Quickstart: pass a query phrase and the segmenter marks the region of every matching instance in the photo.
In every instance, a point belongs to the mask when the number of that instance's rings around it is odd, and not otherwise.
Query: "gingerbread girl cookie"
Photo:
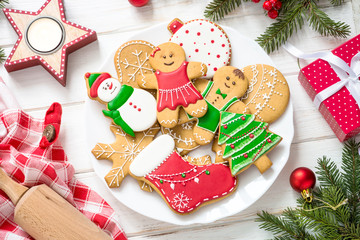
[[[150,56],[150,65],[157,71],[152,74],[145,74],[145,79],[137,81],[140,87],[148,89],[157,89],[157,118],[160,124],[165,127],[172,128],[178,124],[179,112],[180,107],[183,107],[188,114],[195,117],[201,117],[207,112],[207,105],[202,96],[192,83],[191,80],[202,76],[207,72],[207,67],[203,64],[199,62],[185,62],[185,53],[181,46],[174,43],[168,42],[157,46]]]
[[[258,64],[245,67],[243,71],[245,75],[249,80],[249,88],[245,95],[241,99],[249,108],[252,114],[254,114],[258,120],[265,122],[271,123],[278,119],[285,111],[289,101],[290,91],[286,80],[279,70],[271,66],[263,64]]]
[[[167,204],[175,213],[184,214],[189,213],[211,202],[219,200],[228,196],[236,190],[237,182],[236,177],[232,176],[228,166],[221,164],[214,163],[200,166],[192,164],[181,157],[174,149],[175,146],[174,141],[169,135],[162,135],[149,144],[134,160],[130,166],[130,173],[135,179],[143,181],[150,185],[164,200]]]
[[[113,122],[122,128],[124,132],[134,137],[136,132],[140,132],[148,129],[156,123],[156,100],[150,93],[144,90],[134,88],[128,85],[123,85],[116,79],[112,78],[110,74],[106,73],[86,73],[85,78],[87,85],[89,97],[107,105],[107,110],[103,110],[103,114],[107,117],[113,119]]]
[[[211,142],[219,125],[220,119],[220,113],[223,111],[227,111],[239,113],[240,112],[246,111],[246,106],[239,99],[246,91],[248,87],[248,80],[244,75],[242,71],[232,66],[223,66],[214,75],[213,81],[209,81],[202,94],[208,105],[208,111],[203,117],[199,117],[196,126],[194,127],[193,134],[196,142],[201,145],[205,145]]]

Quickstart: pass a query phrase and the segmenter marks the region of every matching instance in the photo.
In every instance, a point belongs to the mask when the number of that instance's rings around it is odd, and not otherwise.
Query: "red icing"
[[[219,198],[228,194],[234,190],[236,186],[236,177],[232,176],[228,166],[221,164],[213,164],[197,166],[185,161],[175,150],[165,161],[153,171],[145,176],[147,180],[157,187],[162,196],[172,209],[178,212],[183,213],[191,212],[205,202]],[[185,173],[185,177],[181,176]],[[206,174],[207,171],[210,174]],[[162,185],[160,182],[162,180]]]
[[[199,49],[195,49],[195,52],[199,52]]]
[[[217,58],[220,58],[220,55],[217,55]]]
[[[215,29],[211,28],[211,32],[215,31],[213,30]]]
[[[202,34],[199,32],[196,34],[199,36]]]
[[[207,54],[210,55],[210,52]],[[209,63],[209,65],[210,65],[210,64]]]
[[[268,143],[271,143],[272,141],[269,137],[267,140]]]
[[[174,34],[183,26],[183,23],[176,20],[172,22],[169,26],[170,29],[173,35]]]
[[[214,43],[214,40],[211,40],[211,43]]]
[[[129,102],[129,105],[132,105],[132,102]]]
[[[155,50],[154,50],[150,56],[153,57],[155,56],[156,52],[162,50],[158,47],[157,46]]]
[[[84,75],[86,76],[84,77],[89,78],[91,74],[89,72]]]
[[[225,47],[225,44],[222,44],[222,47]]]
[[[112,77],[111,76],[109,73],[101,73],[103,74],[99,75],[93,84],[90,89],[90,95],[92,98],[96,98],[98,96],[97,91],[101,83],[105,80]]]
[[[250,139],[251,138],[254,138],[254,134],[249,134]]]
[[[135,110],[137,107],[135,104],[134,106]]]
[[[181,46],[183,46],[183,43],[178,44]]]
[[[244,158],[248,158],[248,154],[245,153],[244,156]]]
[[[174,110],[179,106],[187,107],[190,104],[195,103],[199,100],[203,99],[202,95],[196,89],[192,83],[189,79],[187,75],[187,70],[188,62],[184,62],[177,70],[170,72],[163,72],[157,71],[155,75],[157,79],[159,92],[157,107],[158,112],[161,112],[163,109],[168,108]]]
[[[188,34],[189,32],[189,30],[186,30],[185,33]]]
[[[141,110],[141,108],[138,108],[139,113]]]
[[[214,71],[217,71],[217,68],[215,66]]]
[[[245,117],[243,116],[240,118],[243,120],[245,120]]]
[[[231,144],[230,146],[233,150],[235,146],[234,145],[234,144]]]
[[[229,127],[226,125],[223,126],[225,130],[226,129]]]

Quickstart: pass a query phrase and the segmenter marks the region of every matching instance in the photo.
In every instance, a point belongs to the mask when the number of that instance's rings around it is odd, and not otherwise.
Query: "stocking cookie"
[[[209,81],[205,89],[202,94],[208,105],[208,110],[203,117],[199,117],[193,131],[195,141],[201,145],[205,145],[211,142],[220,123],[220,113],[223,111],[233,111],[237,113],[245,111],[246,107],[239,99],[246,91],[248,87],[248,80],[244,75],[241,70],[231,66],[223,66],[214,75],[213,81]]]
[[[118,77],[119,81],[124,84],[137,88],[138,88],[137,80],[141,80],[140,81],[144,78],[144,74],[147,74],[153,72],[149,62],[149,57],[151,53],[155,47],[151,43],[144,41],[136,40],[132,40],[134,41],[129,41],[120,46],[116,52],[114,58],[114,62]]]
[[[122,84],[116,79],[112,78],[110,74],[106,73],[86,73],[85,78],[87,85],[89,97],[107,105],[107,110],[103,110],[103,114],[107,117],[111,118],[115,124],[121,127],[124,131],[126,133],[134,137],[136,132],[140,132],[148,129],[156,123],[156,100],[150,93],[141,89],[137,89],[130,86]]]
[[[254,164],[256,165],[261,173],[265,172],[272,164],[270,160],[266,155],[269,152],[283,139],[280,136],[268,131],[268,123],[255,121],[255,115],[241,114],[226,112],[221,112],[221,123],[219,131],[219,136],[218,143],[223,146],[223,158],[229,158],[229,162],[231,173],[235,176]]]
[[[158,124],[155,125],[146,131],[140,132],[135,133],[135,137],[132,137],[126,134],[118,125],[112,124],[110,127],[110,129],[114,134],[116,138],[115,142],[111,144],[99,143],[92,149],[92,155],[99,160],[108,160],[113,162],[112,168],[109,172],[104,178],[106,182],[110,188],[115,188],[120,187],[123,180],[129,173],[129,167],[134,158],[149,144],[151,143],[155,135],[159,132],[160,128]],[[139,181],[139,185],[143,190],[148,191],[152,191],[151,187],[142,181]]]
[[[188,114],[195,117],[201,117],[207,112],[207,105],[202,96],[192,83],[191,80],[202,76],[206,73],[207,69],[205,65],[199,62],[185,62],[185,52],[180,46],[174,43],[168,42],[157,46],[150,56],[150,65],[157,71],[152,74],[145,74],[145,80],[138,80],[139,87],[150,89],[157,89],[157,118],[160,124],[165,127],[171,128],[177,125],[179,116],[179,110],[181,106]]]
[[[237,182],[235,177],[232,176],[229,170],[229,167],[222,164],[211,164],[199,166],[190,163],[182,158],[174,149],[175,146],[174,141],[169,135],[163,135],[157,138],[142,151],[134,160],[130,166],[130,173],[134,178],[144,181],[160,194],[169,207],[176,213],[182,214],[189,213],[197,209],[197,208],[226,197],[235,190]]]
[[[212,78],[217,69],[230,63],[231,55],[231,45],[228,37],[222,28],[218,25],[208,20],[198,19],[192,20],[185,23],[176,18],[168,26],[168,30],[173,34],[169,41],[176,43],[183,47],[186,53],[187,61],[193,61],[205,63],[208,68],[207,74],[203,76],[208,78]]]
[[[241,99],[249,108],[252,114],[254,114],[258,120],[265,122],[272,123],[282,115],[286,109],[289,100],[290,92],[286,79],[277,69],[271,66],[263,64],[258,64],[245,67],[243,71],[245,75],[249,80],[249,88],[246,94]]]

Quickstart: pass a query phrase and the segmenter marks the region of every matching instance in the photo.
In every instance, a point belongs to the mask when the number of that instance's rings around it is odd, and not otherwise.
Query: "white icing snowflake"
[[[152,69],[144,66],[145,62],[149,59],[149,56],[147,52],[145,52],[145,58],[142,59],[142,51],[138,52],[138,50],[134,50],[136,51],[131,53],[137,57],[137,61],[133,64],[129,63],[127,59],[125,57],[124,61],[121,61],[121,63],[125,65],[125,69],[126,69],[130,66],[131,67],[133,67],[134,72],[130,74],[127,74],[130,76],[129,80],[135,81],[135,77],[138,72],[140,72],[142,76],[144,76],[144,72],[148,71],[152,72]]]
[[[269,94],[264,93],[262,96],[263,96],[263,100],[270,100],[270,98]]]
[[[258,103],[255,108],[257,110],[262,110],[262,108],[261,103]]]
[[[269,75],[273,77],[275,76],[276,78],[276,70],[272,71],[273,70],[269,71]]]
[[[268,82],[265,84],[269,87],[267,88],[274,88],[274,84],[270,82]]]
[[[187,122],[188,123],[184,123],[181,125],[182,129],[187,130],[191,130],[192,129],[192,125]]]
[[[191,200],[189,197],[182,193],[179,193],[175,195],[172,202],[173,202],[174,205],[178,210],[186,208]]]
[[[142,148],[138,148],[139,144],[131,143],[128,144],[128,145],[124,147],[124,155],[126,158],[130,158],[132,160],[144,149]]]

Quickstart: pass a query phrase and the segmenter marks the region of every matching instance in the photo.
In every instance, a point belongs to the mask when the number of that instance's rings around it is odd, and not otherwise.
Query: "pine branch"
[[[342,158],[343,181],[342,180],[347,195],[350,207],[351,215],[351,221],[360,224],[360,204],[359,200],[360,194],[360,157],[358,152],[359,146],[360,148],[360,143],[356,143],[354,139],[352,139],[345,143]]]
[[[280,45],[286,42],[288,38],[292,35],[294,30],[301,29],[304,23],[303,14],[304,14],[305,6],[300,2],[295,5],[293,9],[286,12],[281,16],[278,17],[275,23],[271,24],[271,26],[267,28],[265,32],[259,36],[256,40],[259,44],[259,45],[265,49],[265,51],[269,53],[279,48]]]
[[[322,35],[324,36],[328,36],[330,35],[336,37],[341,37],[345,38],[347,36],[351,33],[350,28],[350,26],[343,22],[336,22],[328,17],[328,15],[318,8],[314,2],[310,2],[309,7],[309,15],[310,15],[308,20],[310,25],[312,29],[318,32]]]
[[[341,183],[341,176],[340,171],[334,162],[330,161],[330,159],[329,159],[324,156],[323,158],[320,158],[317,160],[318,166],[315,168],[319,171],[316,171],[317,177],[319,181],[323,187],[331,186],[335,186],[342,190],[343,186]]]
[[[7,0],[0,0],[0,9],[4,8],[6,3],[7,4],[10,2]]]
[[[242,1],[246,2],[251,0],[213,0],[213,1],[209,3],[206,7],[204,14],[205,17],[210,19],[214,21],[224,18],[224,16],[231,12],[241,5]]]
[[[4,52],[4,49],[0,48],[0,64],[4,62],[6,58],[6,56]]]
[[[338,6],[342,4],[343,2],[344,4],[344,0],[330,0],[330,3],[335,6]]]

